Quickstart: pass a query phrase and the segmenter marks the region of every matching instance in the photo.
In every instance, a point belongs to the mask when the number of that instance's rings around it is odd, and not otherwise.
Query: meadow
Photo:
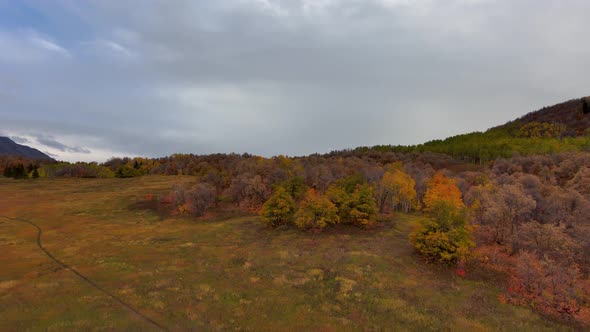
[[[173,176],[145,176],[127,179],[60,179],[14,180],[0,177],[0,331],[125,330],[133,331],[182,330],[310,330],[329,331],[352,330],[475,330],[538,331],[571,330],[575,328],[544,317],[527,308],[501,303],[497,298],[503,291],[491,282],[458,277],[453,270],[424,263],[409,244],[408,235],[422,215],[395,214],[370,231],[342,225],[320,233],[308,233],[289,227],[268,228],[257,215],[227,211],[215,211],[201,218],[161,213],[142,203],[147,195],[167,193],[175,182],[191,181],[191,177]],[[42,229],[42,246],[57,259],[90,280],[92,284],[49,258],[36,244],[37,229],[25,221],[33,222]]]

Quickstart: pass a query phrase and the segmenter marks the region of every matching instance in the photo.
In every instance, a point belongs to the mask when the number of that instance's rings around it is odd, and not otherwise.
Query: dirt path
[[[92,280],[82,274],[57,258],[45,248],[43,247],[41,239],[42,233],[42,229],[32,221],[20,218],[13,218],[5,216],[0,216],[2,218],[18,222],[26,223],[36,228],[37,230],[36,243],[39,249],[43,251],[47,257],[48,257],[63,268],[68,270],[97,290],[108,296],[115,301],[139,317],[139,318],[163,331],[169,331],[164,326],[147,316],[141,313],[140,311],[124,301],[116,295],[105,289]]]

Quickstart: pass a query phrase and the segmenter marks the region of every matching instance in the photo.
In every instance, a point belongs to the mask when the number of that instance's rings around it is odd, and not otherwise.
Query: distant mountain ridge
[[[9,155],[20,156],[35,159],[54,160],[50,156],[36,149],[32,148],[28,146],[19,144],[7,137],[0,137],[0,155]]]

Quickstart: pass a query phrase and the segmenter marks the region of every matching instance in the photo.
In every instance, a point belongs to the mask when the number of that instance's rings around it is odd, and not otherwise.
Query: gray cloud
[[[15,142],[21,144],[25,144],[30,143],[32,142],[28,139],[24,137],[14,136],[9,137]]]
[[[36,135],[36,141],[40,144],[44,146],[52,148],[64,152],[83,153],[88,154],[92,152],[85,148],[80,147],[76,146],[69,146],[58,141],[54,137],[48,136],[42,136]]]
[[[483,130],[541,107],[588,94],[584,69],[590,66],[590,45],[582,40],[590,25],[586,14],[590,8],[588,1],[479,0],[421,1],[381,0],[282,1],[278,0],[213,1],[152,1],[108,1],[37,3],[31,5],[49,22],[41,27],[24,24],[17,28],[0,28],[0,89],[10,91],[10,97],[0,99],[0,113],[7,130],[16,135],[33,132],[68,144],[56,150],[72,153],[67,158],[77,159],[82,150],[103,151],[101,156],[120,154],[159,156],[177,152],[249,152],[266,155],[311,153],[371,144],[411,144],[473,130]],[[87,147],[76,151],[75,145]]]

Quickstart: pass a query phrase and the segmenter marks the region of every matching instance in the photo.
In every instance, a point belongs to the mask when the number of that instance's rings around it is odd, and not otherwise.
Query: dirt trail
[[[13,218],[5,216],[0,216],[0,217],[5,219],[29,224],[37,229],[36,243],[39,249],[43,251],[47,257],[48,257],[63,268],[70,271],[91,286],[109,297],[139,317],[139,318],[163,331],[169,331],[164,326],[143,314],[140,311],[124,301],[116,295],[105,289],[92,280],[82,274],[57,258],[45,248],[43,247],[41,239],[42,233],[43,232],[40,226],[29,220],[18,218]]]

